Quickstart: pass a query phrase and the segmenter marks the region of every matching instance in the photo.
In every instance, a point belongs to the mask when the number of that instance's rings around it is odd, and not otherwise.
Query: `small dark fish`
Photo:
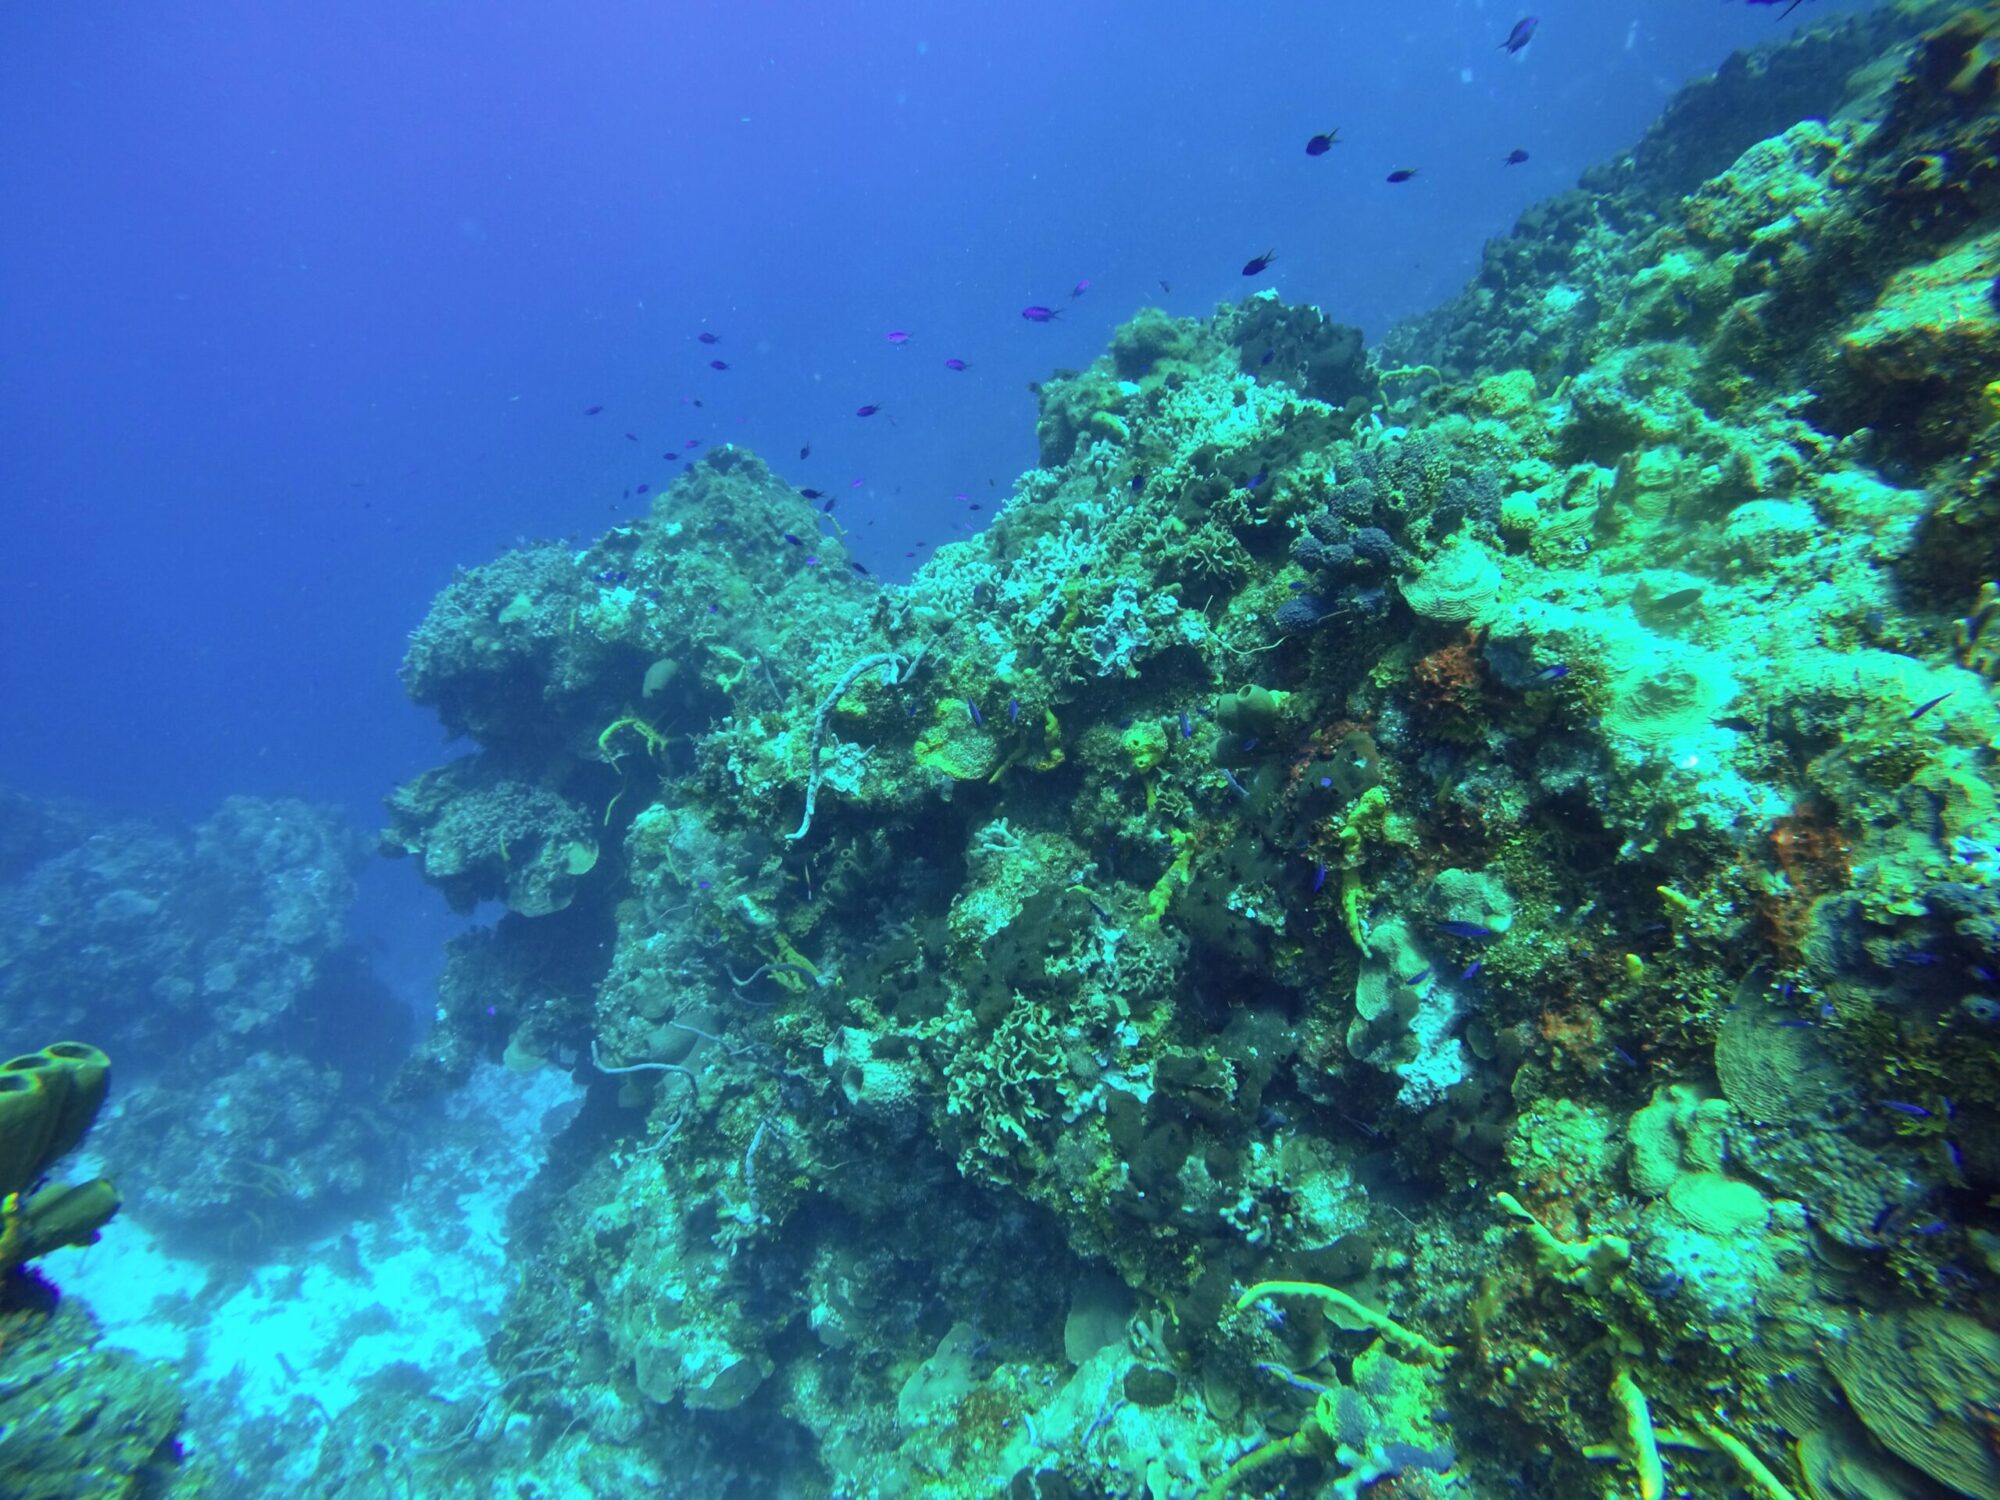
[[[692,449],[698,447],[700,443],[699,439],[690,438],[684,441],[683,445],[683,449]]]
[[[1264,272],[1275,259],[1275,251],[1268,250],[1261,255],[1253,258],[1243,265],[1241,273],[1244,277],[1256,276]]]
[[[1323,861],[1316,863],[1314,879],[1312,887],[1313,893],[1317,894],[1323,889],[1328,873],[1328,867]]]
[[[1261,357],[1259,361],[1260,366],[1266,366],[1270,364],[1275,356],[1275,349],[1267,349]]]
[[[977,705],[970,698],[966,698],[964,702],[972,723],[976,727],[983,727],[983,717]]]
[[[1242,752],[1247,753],[1254,751],[1260,742],[1260,738],[1252,736],[1247,738],[1242,742],[1241,747]]]
[[[714,345],[721,341],[719,336],[709,331],[702,331],[697,335],[698,341],[708,345]]]
[[[649,493],[650,487],[648,484],[642,483],[636,487],[635,494],[639,496],[643,496]]]
[[[819,508],[820,513],[825,514],[830,513],[837,503],[837,497],[829,496],[824,499]]]
[[[1025,320],[1038,323],[1045,323],[1061,316],[1060,310],[1040,305],[1030,305],[1022,309],[1020,315]]]
[[[1687,587],[1660,596],[1649,598],[1645,605],[1646,609],[1657,611],[1677,611],[1687,608],[1700,600],[1704,591],[1699,587]]]
[[[1082,296],[1090,288],[1091,283],[1087,277],[1079,280],[1071,290],[1070,295],[1072,299]]]
[[[862,418],[870,417],[882,409],[879,403],[869,403],[856,408],[855,415]]]
[[[1916,1119],[1932,1119],[1932,1111],[1920,1105],[1911,1102],[1899,1100],[1883,1100],[1884,1106],[1908,1117]]]
[[[1758,730],[1758,725],[1747,717],[1736,715],[1714,720],[1716,726],[1742,733],[1750,733]]]
[[[1530,43],[1539,25],[1539,18],[1531,15],[1524,17],[1515,23],[1509,34],[1500,46],[1511,55],[1517,53]],[[1761,3],[1772,3],[1772,0],[1761,0]]]
[[[1143,472],[1135,472],[1131,477],[1129,488],[1135,492],[1142,491],[1147,478]]]
[[[911,337],[908,331],[898,329],[889,331],[885,336],[887,341],[895,345],[902,345],[908,343]]]
[[[1432,976],[1433,970],[1427,967],[1416,974],[1405,978],[1401,981],[1406,985],[1413,988],[1419,986]]]
[[[790,544],[796,546],[803,546],[804,544],[800,537],[788,532],[782,534],[785,541]]]
[[[798,492],[802,497],[811,500],[818,500],[825,497],[825,492],[812,488],[801,488]]]
[[[1267,477],[1265,470],[1260,469],[1242,484],[1242,488],[1247,491],[1253,491],[1262,485]]]
[[[1503,165],[1509,166],[1522,164],[1529,160],[1529,153],[1523,149],[1517,147],[1510,151],[1503,161]]]
[[[970,368],[969,362],[961,358],[955,357],[945,359],[944,364],[947,369],[961,372]]]
[[[1949,1226],[1947,1221],[1943,1219],[1936,1219],[1916,1228],[1915,1233],[1919,1235],[1928,1237],[1937,1235],[1945,1232]]]
[[[605,409],[603,405],[593,405],[584,409],[583,414],[587,416],[594,416],[599,414]]]
[[[1483,960],[1476,959],[1461,973],[1461,981],[1471,980],[1483,969]]]
[[[802,445],[799,451],[799,457],[801,461],[809,458],[811,453],[811,445],[809,441]]]
[[[1305,148],[1305,154],[1314,157],[1326,154],[1332,146],[1339,143],[1339,132],[1337,128],[1310,137]]]
[[[1908,715],[1908,721],[1913,722],[1925,716],[1953,694],[1957,690],[1953,689],[1934,697],[1918,707]]]
[[[1185,740],[1191,740],[1193,732],[1191,721],[1188,713],[1184,709],[1179,715],[1178,720],[1181,737]]]
[[[1616,1044],[1612,1044],[1610,1049],[1616,1057],[1628,1067],[1637,1068],[1639,1064],[1637,1059],[1627,1050]]]
[[[1157,283],[1163,294],[1171,295],[1171,286],[1169,282],[1162,278]]]
[[[636,434],[627,432],[622,435],[629,441],[637,443],[639,440]]]
[[[1419,173],[1419,169],[1407,168],[1398,168],[1387,175],[1386,181],[1392,184],[1400,184],[1413,179]]]
[[[1468,939],[1487,939],[1494,935],[1492,929],[1479,924],[1465,921],[1450,920],[1438,923],[1439,929],[1452,936]]]
[[[1008,704],[1008,716],[1010,724],[1017,722],[1020,714],[1020,705],[1017,698],[1010,698]]]
[[[1557,663],[1542,669],[1535,674],[1536,680],[1544,682],[1551,682],[1559,680],[1567,676],[1570,670],[1566,664]]]
[[[709,362],[709,368],[719,371],[727,371],[730,367],[728,363],[720,359],[713,359]]]
[[[850,560],[849,565],[857,574],[864,576],[870,576],[870,570],[858,561]]]

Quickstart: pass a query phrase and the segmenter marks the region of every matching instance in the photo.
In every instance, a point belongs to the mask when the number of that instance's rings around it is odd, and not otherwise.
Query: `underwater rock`
[[[1478,626],[1489,623],[1499,614],[1502,579],[1498,564],[1488,549],[1467,537],[1448,542],[1414,574],[1403,579],[1400,585],[1404,598],[1418,614],[1437,622]]]

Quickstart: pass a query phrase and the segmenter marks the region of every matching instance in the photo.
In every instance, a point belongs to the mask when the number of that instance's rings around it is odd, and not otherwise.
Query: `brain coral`
[[[1487,625],[1499,613],[1502,576],[1496,560],[1485,547],[1468,538],[1457,538],[1443,546],[1418,573],[1403,580],[1401,586],[1404,597],[1416,613],[1440,622]]]
[[[1754,999],[1747,1002],[1739,991],[1738,1001],[1718,1030],[1715,1052],[1716,1071],[1726,1098],[1748,1119],[1758,1122],[1783,1122],[1814,1117],[1827,1109],[1839,1087],[1838,1071],[1811,1029],[1779,1026],[1780,1017],[1770,1006]]]
[[[1863,1314],[1849,1337],[1830,1348],[1827,1362],[1863,1423],[1890,1451],[1962,1494],[1985,1500],[2000,1500],[2000,1454],[1979,1414],[2000,1386],[2000,1335],[1964,1315],[1931,1306]]]
[[[1764,1227],[1768,1216],[1768,1205],[1762,1193],[1753,1185],[1713,1172],[1693,1172],[1675,1178],[1668,1191],[1666,1199],[1677,1215],[1693,1228],[1718,1237],[1727,1237]]]
[[[1604,720],[1608,730],[1654,746],[1703,730],[1737,691],[1721,656],[1688,647],[1660,642],[1629,659],[1615,680]]]

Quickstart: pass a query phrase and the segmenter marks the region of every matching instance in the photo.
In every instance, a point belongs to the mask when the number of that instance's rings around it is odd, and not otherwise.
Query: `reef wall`
[[[483,1054],[598,1080],[556,1163],[516,1204],[519,1287],[494,1346],[514,1424],[434,1466],[438,1495],[509,1465],[604,1494],[672,1481],[692,1493],[1058,1495],[1763,1493],[1999,1495],[2000,829],[1992,781],[2000,428],[2000,10],[1930,7],[1845,20],[1691,89],[1642,148],[1500,241],[1468,296],[1365,355],[1356,332],[1262,294],[1201,321],[1142,311],[1089,370],[1042,389],[1041,458],[991,526],[894,588],[864,578],[814,506],[743,451],[716,452],[587,550],[529,547],[459,576],[412,639],[408,687],[481,748],[398,792],[388,839],[455,901],[510,909],[453,951],[441,1019],[406,1087],[446,1087]]]

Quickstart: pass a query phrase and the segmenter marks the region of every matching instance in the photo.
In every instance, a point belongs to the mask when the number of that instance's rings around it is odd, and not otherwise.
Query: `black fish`
[[[1531,41],[1539,24],[1539,19],[1534,16],[1527,16],[1518,21],[1500,46],[1511,55],[1517,53]],[[1753,0],[1753,3],[1774,3],[1774,0]]]
[[[1529,159],[1529,153],[1518,147],[1509,152],[1503,161],[1503,165],[1516,165],[1524,163]]]
[[[1406,182],[1418,175],[1418,169],[1396,169],[1387,176],[1386,181],[1393,184]]]
[[[802,497],[811,500],[818,500],[824,497],[825,492],[812,488],[801,488],[798,492]]]
[[[869,576],[869,571],[863,564],[858,561],[850,560],[849,566],[858,574],[865,576]]]
[[[1243,266],[1241,274],[1246,277],[1260,275],[1275,259],[1275,251],[1269,249],[1261,255],[1250,260]]]
[[[636,443],[640,440],[634,433],[626,432],[623,435],[627,440]]]
[[[882,409],[879,403],[869,403],[858,407],[855,412],[856,417],[865,418],[874,415]]]
[[[697,335],[698,340],[705,344],[712,345],[720,342],[719,336],[709,331],[703,331]]]
[[[1326,154],[1332,145],[1339,143],[1339,133],[1337,128],[1309,137],[1305,149],[1306,155],[1315,157]]]
[[[811,451],[811,445],[809,441],[799,449],[799,458],[802,460],[809,458]]]

